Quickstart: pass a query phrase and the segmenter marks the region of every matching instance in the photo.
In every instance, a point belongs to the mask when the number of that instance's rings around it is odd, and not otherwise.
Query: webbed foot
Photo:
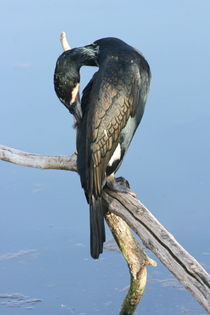
[[[108,188],[113,191],[125,193],[129,193],[133,196],[136,197],[136,195],[132,192],[131,191],[129,182],[123,177],[119,177],[111,180],[110,181],[108,180],[106,185],[107,185]]]

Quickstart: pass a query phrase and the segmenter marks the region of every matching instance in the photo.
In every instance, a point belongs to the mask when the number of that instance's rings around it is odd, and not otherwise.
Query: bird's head
[[[94,66],[98,65],[97,61],[98,47],[95,43],[94,45],[90,45],[83,47],[75,48],[66,51],[62,54],[59,57],[56,64],[54,76],[54,85],[55,91],[57,95],[60,100],[67,108],[71,113],[71,108],[74,103],[75,106],[75,102],[79,102],[80,73],[80,69],[83,65]]]

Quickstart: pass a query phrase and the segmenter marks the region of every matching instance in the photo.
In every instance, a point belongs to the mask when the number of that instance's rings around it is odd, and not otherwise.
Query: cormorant
[[[75,117],[77,130],[77,166],[83,188],[88,202],[90,206],[90,238],[91,256],[96,259],[102,252],[105,239],[104,216],[102,201],[102,194],[103,188],[119,167],[143,115],[150,83],[151,74],[149,66],[146,60],[140,52],[119,39],[115,38],[104,38],[86,46],[72,49],[63,53],[58,59],[55,71],[54,80],[55,90],[59,98]],[[99,70],[95,73],[90,81],[84,89],[80,105],[79,99],[80,67],[84,65],[91,66],[98,66]]]

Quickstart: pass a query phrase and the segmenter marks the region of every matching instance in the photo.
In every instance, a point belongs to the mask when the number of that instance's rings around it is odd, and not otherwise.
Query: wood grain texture
[[[144,250],[140,247],[138,242],[134,237],[129,227],[125,221],[118,216],[113,213],[108,212],[105,216],[106,221],[120,249],[122,254],[127,262],[130,275],[130,286],[127,295],[124,300],[120,313],[120,315],[129,315],[133,314],[142,297],[143,296],[147,280],[147,265],[156,266],[156,263],[145,254]]]
[[[206,311],[210,313],[210,276],[196,259],[187,252],[176,240],[172,234],[168,232],[145,206],[131,194],[127,193],[114,192],[109,190],[104,190],[103,197],[105,203],[108,211],[122,218],[129,226],[141,239],[144,245],[154,253],[159,259],[187,290],[189,290],[195,298],[203,307]],[[0,159],[6,161],[17,164],[27,166],[45,169],[63,169],[75,171],[77,170],[76,163],[76,154],[69,156],[45,156],[23,152],[15,149],[0,145]]]
[[[76,164],[77,158],[76,152],[70,156],[50,156],[46,155],[34,154],[22,151],[12,148],[6,146],[0,145],[0,160],[24,166],[43,169],[56,169],[73,171],[77,172],[77,168]]]
[[[132,195],[118,192],[112,192],[107,190],[104,194],[103,197],[107,204],[109,211],[121,217],[141,239],[144,245],[154,253],[159,259],[174,275],[185,288],[189,290],[199,303],[210,313],[210,276],[194,257],[189,254],[176,240],[172,234],[168,232],[144,205]]]

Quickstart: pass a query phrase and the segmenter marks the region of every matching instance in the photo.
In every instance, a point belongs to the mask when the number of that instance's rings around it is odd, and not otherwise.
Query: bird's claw
[[[109,189],[116,192],[128,193],[135,197],[136,197],[135,193],[131,192],[130,185],[128,181],[123,177],[120,177],[116,178],[112,181],[108,181],[107,184],[106,184]]]

